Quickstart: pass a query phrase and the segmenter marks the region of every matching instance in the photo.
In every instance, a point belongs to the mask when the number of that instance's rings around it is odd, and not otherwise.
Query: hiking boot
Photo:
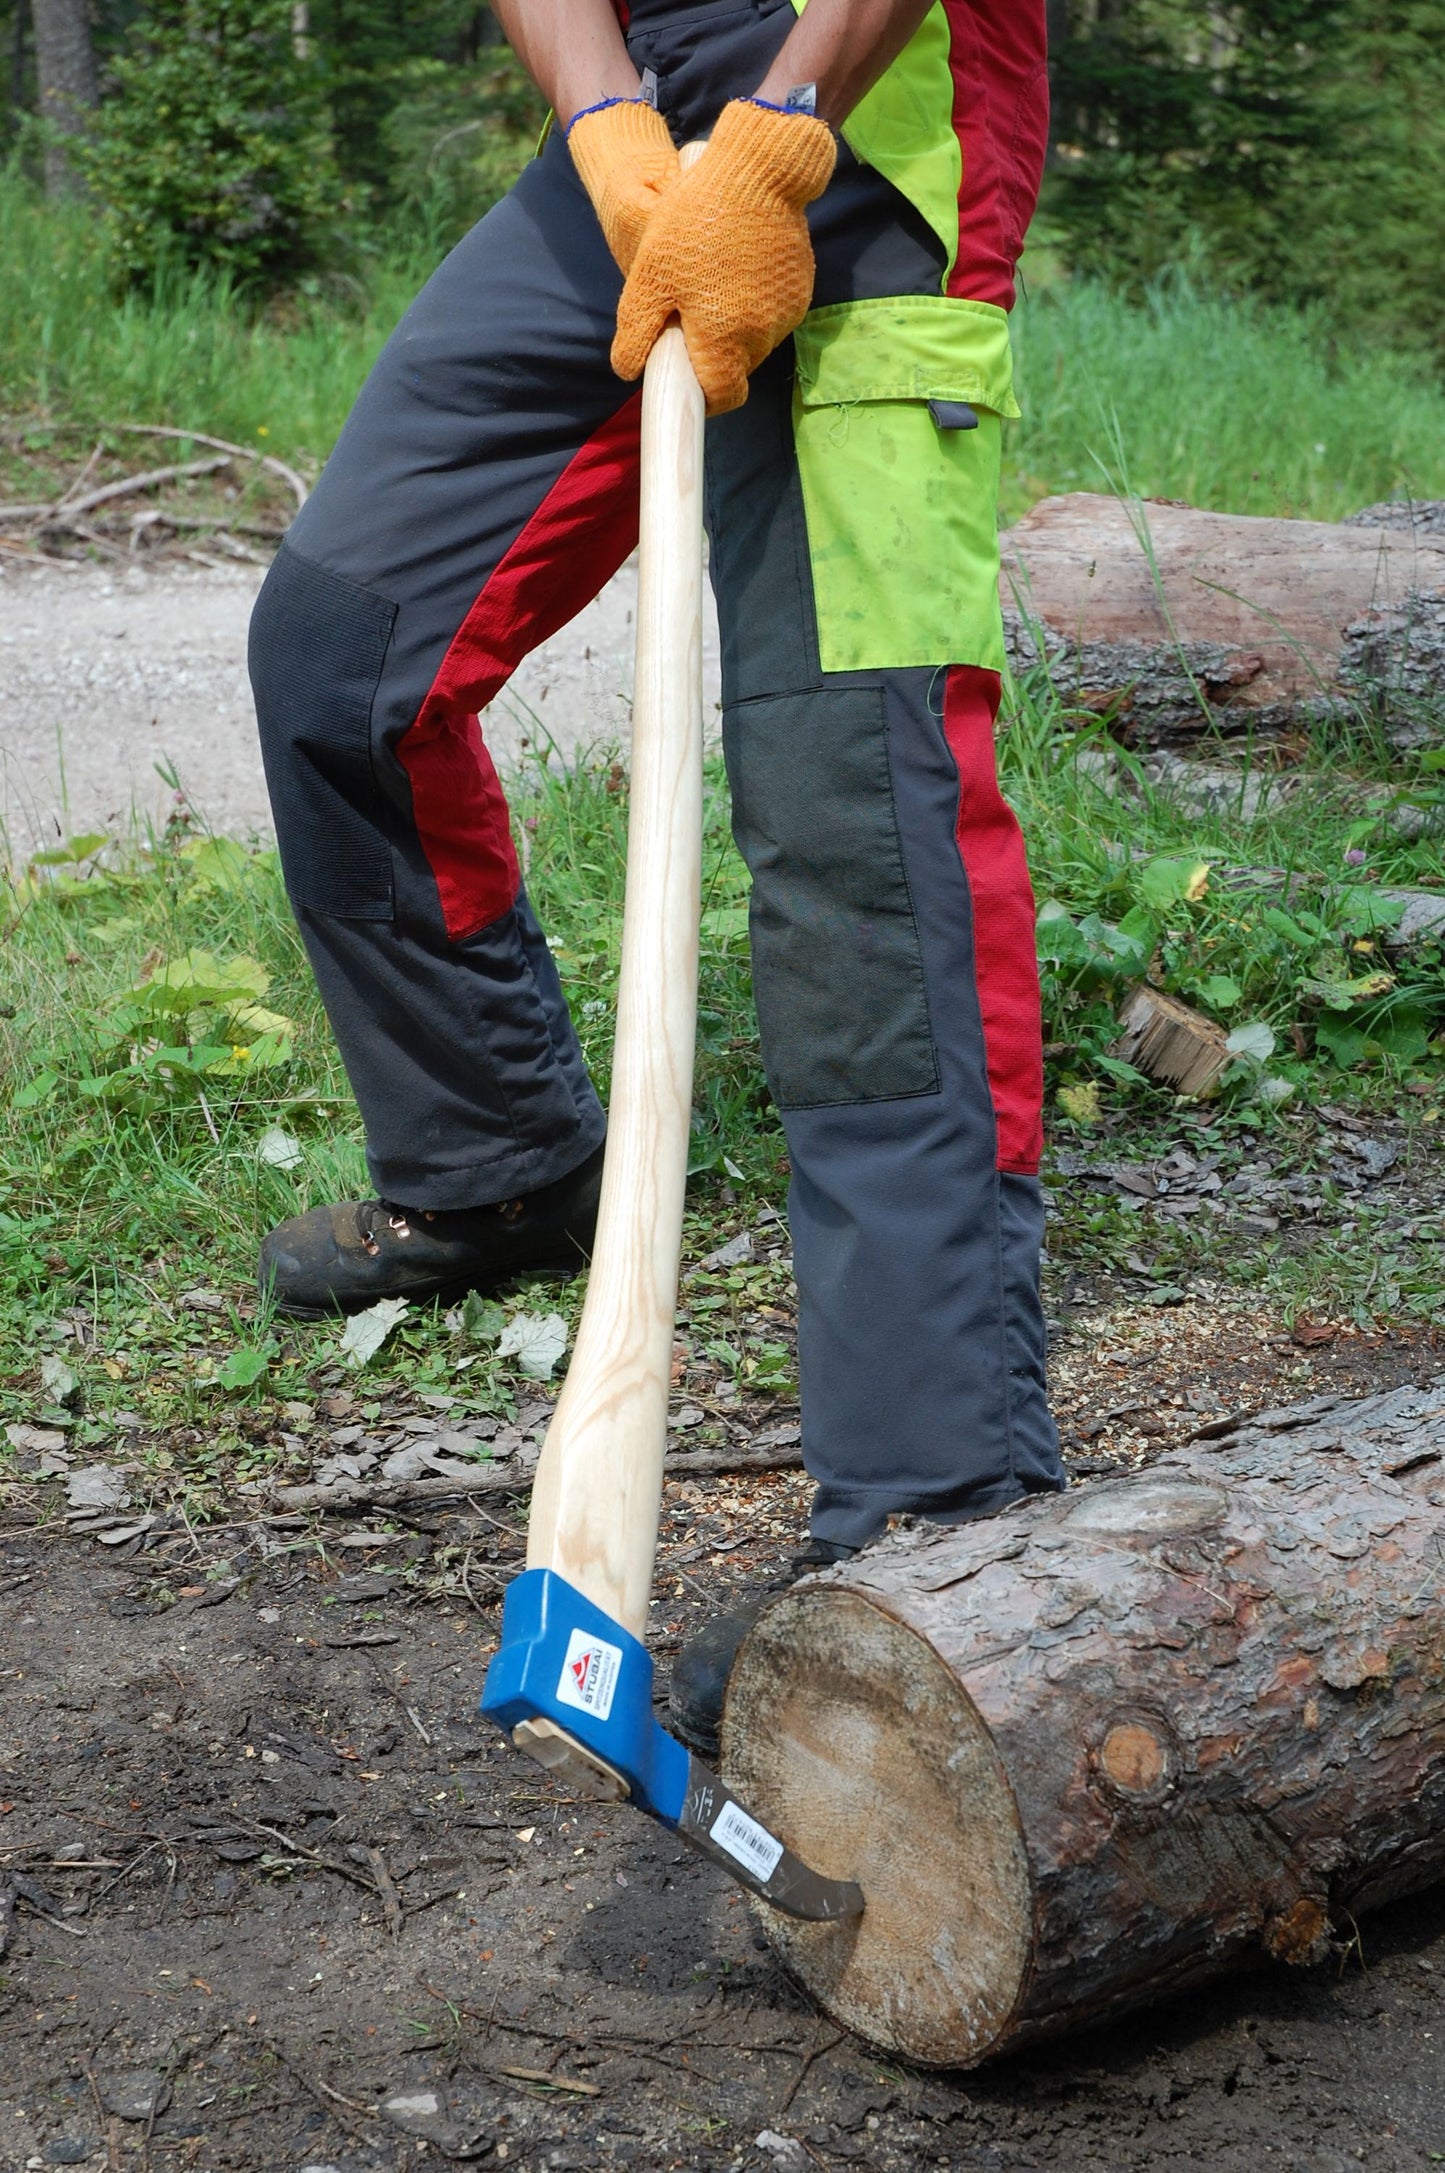
[[[603,1158],[601,1147],[574,1171],[538,1191],[485,1207],[448,1211],[421,1210],[378,1199],[319,1207],[279,1225],[262,1242],[259,1267],[261,1293],[272,1292],[280,1312],[305,1319],[364,1309],[384,1297],[452,1299],[472,1290],[492,1290],[528,1273],[572,1277],[586,1265],[594,1235]]]
[[[853,1558],[859,1549],[812,1537],[783,1573],[759,1588],[755,1595],[709,1621],[681,1647],[673,1669],[669,1694],[669,1722],[672,1732],[704,1759],[715,1760],[719,1750],[719,1730],[729,1676],[739,1647],[768,1603],[807,1573]]]

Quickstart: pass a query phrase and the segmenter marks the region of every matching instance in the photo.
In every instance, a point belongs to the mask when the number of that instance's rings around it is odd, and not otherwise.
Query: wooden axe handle
[[[646,366],[642,408],[639,584],[628,850],[617,1026],[605,1163],[591,1273],[574,1354],[538,1464],[529,1523],[528,1569],[552,1568],[640,1639],[646,1628],[659,1517],[690,1127],[695,1034],[702,815],[702,711],[701,666],[703,401],[679,327],[664,330]]]

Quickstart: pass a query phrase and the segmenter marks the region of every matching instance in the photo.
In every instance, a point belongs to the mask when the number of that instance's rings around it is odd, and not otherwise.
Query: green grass
[[[1048,492],[1126,487],[1144,496],[1179,498],[1208,509],[1332,520],[1401,491],[1423,498],[1445,496],[1445,388],[1417,361],[1340,340],[1324,318],[1208,294],[1180,275],[1161,283],[1142,306],[1131,305],[1097,282],[1056,280],[1020,306],[1014,319],[1019,393],[1024,416],[1005,444],[1004,512],[1011,519]]]
[[[1047,492],[1127,485],[1142,495],[1186,498],[1207,508],[1334,517],[1402,489],[1445,496],[1445,390],[1414,362],[1339,341],[1325,321],[1200,293],[1183,277],[1164,283],[1141,308],[1094,282],[1051,278],[1015,317],[1024,420],[1009,433],[1003,507],[1011,519]],[[203,274],[166,281],[157,292],[116,291],[99,226],[83,207],[48,206],[13,172],[0,175],[0,412],[42,438],[46,425],[96,432],[121,422],[146,421],[202,430],[315,466],[325,457],[375,354],[432,265],[423,233],[359,239],[356,276],[321,283],[256,314],[219,278]]]
[[[344,1369],[336,1330],[271,1320],[250,1287],[258,1236],[305,1205],[368,1190],[358,1122],[285,901],[275,858],[179,828],[145,844],[78,840],[73,859],[11,874],[0,949],[0,1420],[44,1418],[36,1362],[48,1352],[74,1355],[80,1318],[89,1408],[74,1441],[111,1439],[116,1408],[171,1430],[151,1460],[180,1459],[200,1506],[216,1484],[273,1470],[275,1412],[345,1382],[374,1398],[397,1384],[460,1396],[464,1410],[510,1410],[524,1385],[493,1350],[500,1318],[414,1309],[361,1380]],[[1306,793],[1246,831],[1231,817],[1192,818],[1146,789],[1124,801],[1104,789],[1091,767],[1099,727],[1078,729],[1041,683],[1023,688],[1002,741],[1002,776],[1027,826],[1041,902],[1052,1138],[1103,1158],[1136,1159],[1204,1134],[1225,1175],[1264,1151],[1302,1170],[1326,1152],[1317,1107],[1346,1101],[1381,1117],[1412,1111],[1423,1143],[1444,1099],[1445,974],[1437,947],[1393,964],[1382,940],[1381,882],[1445,885],[1445,855],[1433,840],[1404,844],[1348,792],[1349,768],[1379,774],[1373,743],[1341,741]],[[746,962],[745,877],[728,838],[721,777],[710,776],[690,1252],[785,1194],[784,1145],[761,1078]],[[1148,1272],[1165,1292],[1201,1273],[1235,1277],[1285,1306],[1428,1315],[1441,1300],[1438,1216],[1416,1198],[1404,1233],[1397,1200],[1334,1197],[1325,1227],[1257,1246],[1220,1221],[1155,1231]],[[600,759],[569,772],[538,766],[517,782],[513,807],[537,898],[599,1086],[607,1089],[628,801],[621,767]],[[1254,1029],[1219,1098],[1184,1105],[1112,1056],[1117,999],[1146,970],[1229,1026]],[[786,1300],[785,1277],[773,1267],[744,1271],[696,1293],[694,1335],[747,1386],[773,1393],[791,1386],[791,1353],[741,1331],[744,1309]],[[1050,1240],[1056,1272],[1117,1266],[1138,1255],[1140,1220],[1079,1189],[1058,1192],[1063,1212]],[[551,1287],[507,1302],[575,1315],[579,1292]],[[1244,861],[1283,871],[1266,889],[1237,888],[1227,876]]]
[[[189,426],[314,466],[327,455],[376,353],[431,268],[419,250],[377,249],[363,258],[364,278],[329,281],[258,314],[243,304],[225,280],[212,274],[179,275],[151,291],[116,292],[101,232],[81,207],[45,205],[15,174],[0,174],[0,411],[21,423],[69,425],[89,431],[136,421]]]
[[[255,1413],[355,1381],[332,1327],[302,1328],[271,1318],[251,1287],[258,1238],[272,1223],[317,1202],[369,1192],[361,1129],[284,896],[275,855],[194,834],[183,824],[143,842],[80,838],[0,888],[0,1420],[67,1425],[77,1447],[114,1439],[114,1411],[133,1411],[168,1434],[145,1458],[161,1476],[179,1459],[195,1506],[204,1511],[217,1487],[275,1470],[275,1448],[261,1445]],[[780,1193],[782,1142],[766,1113],[749,1005],[742,870],[729,842],[719,777],[709,795],[694,1155],[698,1192],[690,1250],[706,1253],[736,1196]],[[599,1087],[608,1090],[627,804],[621,769],[607,760],[564,777],[538,766],[513,789],[519,834]],[[367,1372],[364,1396],[395,1384],[457,1396],[462,1411],[511,1412],[526,1382],[495,1350],[502,1314],[476,1307],[463,1314],[414,1309]],[[695,1290],[698,1347],[748,1389],[773,1396],[796,1388],[790,1344],[743,1336],[740,1323],[753,1306],[786,1298],[786,1271],[768,1264],[715,1277]],[[83,1376],[85,1411],[78,1423],[39,1382],[38,1365],[58,1353]],[[507,1307],[577,1314],[579,1291],[549,1284],[509,1299]],[[87,1322],[77,1357],[74,1321]]]

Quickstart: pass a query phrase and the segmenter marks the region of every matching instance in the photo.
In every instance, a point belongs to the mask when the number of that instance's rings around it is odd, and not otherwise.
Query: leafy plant
[[[509,48],[492,48],[485,63],[463,71],[436,60],[415,59],[396,80],[396,102],[383,127],[388,154],[388,184],[404,215],[419,219],[435,247],[448,248],[507,192],[534,151],[546,116],[545,104]]]
[[[157,965],[136,984],[113,998],[101,1025],[94,1071],[76,1080],[79,1091],[119,1104],[153,1104],[157,1096],[195,1093],[207,1079],[234,1077],[287,1063],[293,1051],[294,1021],[260,1003],[272,978],[258,960],[242,956],[225,959],[202,949]]]
[[[164,279],[198,266],[213,267],[243,287],[292,275],[325,254],[344,201],[329,136],[319,72],[294,34],[291,0],[157,0],[136,23],[113,68],[114,94],[102,105],[89,141],[73,154],[106,212],[114,263],[129,278]]]

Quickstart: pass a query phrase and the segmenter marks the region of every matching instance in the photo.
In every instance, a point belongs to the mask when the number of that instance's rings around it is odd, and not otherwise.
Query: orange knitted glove
[[[630,271],[643,231],[662,194],[679,173],[678,155],[665,120],[650,104],[638,99],[614,101],[582,112],[572,121],[566,139],[575,167],[593,203],[609,247],[623,272]]]
[[[810,304],[815,267],[803,208],[822,193],[833,172],[837,148],[826,124],[804,113],[785,112],[739,98],[725,105],[702,157],[672,184],[647,225],[621,297],[611,364],[626,381],[640,377],[652,348],[670,318],[678,317],[710,415],[728,412],[746,401],[748,374],[799,324]]]

